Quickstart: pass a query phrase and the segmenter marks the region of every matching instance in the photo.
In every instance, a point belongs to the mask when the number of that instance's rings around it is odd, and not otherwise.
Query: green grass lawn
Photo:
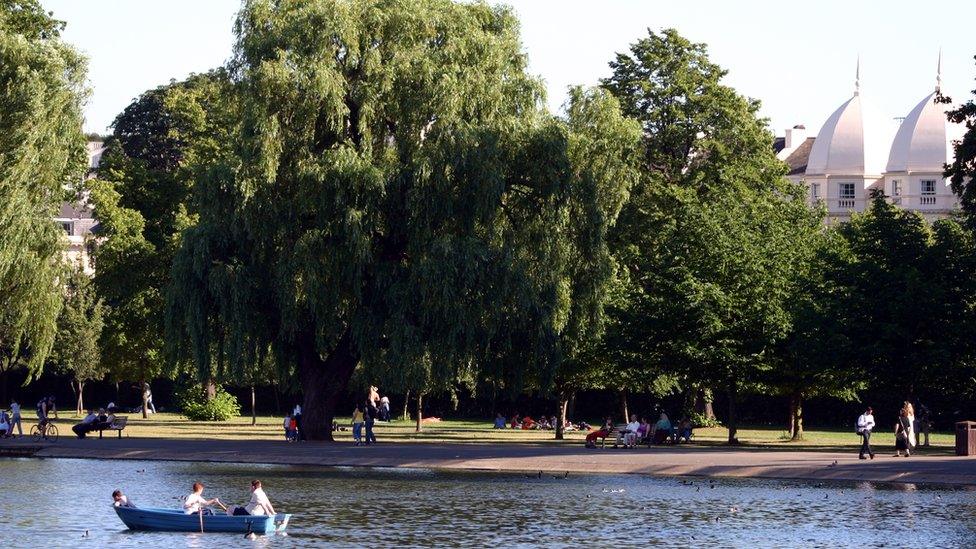
[[[445,420],[440,422],[425,424],[422,432],[416,433],[413,421],[395,421],[391,423],[377,423],[374,430],[379,440],[387,442],[529,443],[580,444],[586,433],[568,432],[564,441],[555,441],[553,431],[492,430],[490,421],[458,420]],[[258,416],[256,425],[252,425],[250,416],[233,418],[225,422],[193,422],[178,414],[157,413],[144,420],[140,414],[127,414],[128,422],[125,434],[134,437],[165,438],[279,440],[283,439],[282,417]],[[861,439],[849,430],[809,430],[802,441],[788,441],[785,431],[767,428],[741,428],[737,435],[745,448],[773,450],[856,450]],[[727,439],[727,430],[722,427],[696,429],[693,444],[699,446],[723,447]],[[923,453],[951,454],[955,436],[951,433],[933,433],[931,437],[932,448],[922,449]],[[894,451],[894,433],[878,431],[873,435],[872,444],[878,452]],[[69,427],[79,421],[72,413],[61,413],[57,422],[62,436],[73,436]],[[340,418],[338,423],[348,429],[335,434],[337,440],[352,441],[352,436],[348,418]],[[32,424],[29,420],[23,424],[26,433]],[[104,436],[116,436],[113,431]]]

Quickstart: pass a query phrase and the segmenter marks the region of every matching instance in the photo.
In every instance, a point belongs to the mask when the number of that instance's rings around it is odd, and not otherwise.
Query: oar
[[[200,529],[200,533],[204,533],[203,509],[201,505],[198,512],[199,513]]]

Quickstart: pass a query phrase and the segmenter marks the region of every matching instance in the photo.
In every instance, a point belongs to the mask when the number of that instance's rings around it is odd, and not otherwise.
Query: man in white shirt
[[[94,410],[90,410],[88,415],[79,423],[73,426],[72,429],[79,439],[84,439],[87,433],[93,430],[92,428],[97,418],[97,416]]]
[[[251,491],[252,493],[250,501],[246,506],[240,507],[241,506],[232,507],[226,511],[228,515],[251,515],[272,516],[276,514],[275,510],[266,494],[263,490],[261,480],[253,480],[251,484]]]
[[[874,454],[870,446],[870,439],[871,433],[875,425],[875,421],[873,415],[873,411],[871,407],[867,407],[862,415],[858,417],[856,424],[856,431],[862,438],[862,443],[859,456],[859,459],[866,460],[865,454],[869,455],[871,459],[874,459]]]
[[[618,438],[617,443],[623,442],[624,446],[635,446],[636,442],[636,434],[640,425],[636,415],[632,415],[628,424],[618,434]]]

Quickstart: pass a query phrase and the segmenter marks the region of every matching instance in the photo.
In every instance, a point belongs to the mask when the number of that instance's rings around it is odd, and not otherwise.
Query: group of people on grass
[[[115,415],[103,409],[99,409],[97,413],[93,410],[89,410],[88,414],[83,418],[81,422],[74,425],[71,429],[79,439],[84,439],[88,433],[102,430],[110,428],[115,420]]]
[[[214,514],[211,506],[217,506],[224,510],[228,516],[271,516],[276,514],[275,510],[268,497],[264,491],[260,480],[252,480],[250,488],[251,496],[250,501],[246,505],[226,507],[218,498],[207,499],[203,496],[204,484],[200,482],[194,482],[192,486],[192,492],[183,498],[182,510],[186,514],[197,514],[210,515]],[[117,507],[137,508],[134,502],[120,490],[116,489],[112,494],[113,505]]]
[[[916,418],[914,407],[912,403],[905,401],[899,411],[897,420],[894,426],[895,444],[895,457],[909,457],[918,445],[920,435],[924,435],[924,446],[929,446],[929,434],[931,426],[928,409],[920,405],[921,416]],[[862,439],[859,455],[860,460],[874,459],[875,454],[870,444],[871,435],[876,425],[872,407],[868,406],[856,421],[855,430]]]
[[[12,400],[10,404],[9,410],[4,409],[0,409],[0,438],[14,437],[14,429],[16,426],[17,432],[17,436],[23,436],[21,420],[21,408],[19,404],[16,400]]]
[[[654,445],[663,444],[667,442],[678,443],[682,441],[690,442],[693,432],[693,427],[689,417],[682,418],[677,424],[673,424],[665,412],[661,412],[657,422],[651,424],[645,416],[638,419],[637,415],[631,415],[629,423],[619,428],[615,427],[610,417],[606,418],[601,428],[590,432],[586,437],[585,443],[587,448],[595,448],[597,439],[606,439],[616,433],[614,447],[622,446],[626,448],[633,448],[640,444]]]
[[[501,412],[498,412],[494,421],[493,428],[498,429],[504,429],[508,428],[526,430],[555,430],[558,426],[558,419],[554,416],[548,417],[543,415],[537,420],[528,415],[523,417],[517,412],[513,415],[510,422]],[[590,426],[584,422],[575,424],[567,419],[563,424],[563,431],[567,432],[581,430],[589,430]]]

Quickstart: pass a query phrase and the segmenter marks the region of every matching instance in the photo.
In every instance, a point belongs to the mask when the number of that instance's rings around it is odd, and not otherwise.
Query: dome
[[[961,137],[963,127],[948,122],[945,113],[948,106],[935,102],[937,92],[933,92],[916,105],[900,125],[891,147],[886,172],[911,172],[942,173],[945,164],[952,158],[952,141]]]
[[[890,139],[890,132],[886,123],[862,98],[860,94],[856,93],[853,97],[839,107],[826,121],[815,139],[808,161],[806,175],[815,175],[880,176],[883,172],[889,149]]]

